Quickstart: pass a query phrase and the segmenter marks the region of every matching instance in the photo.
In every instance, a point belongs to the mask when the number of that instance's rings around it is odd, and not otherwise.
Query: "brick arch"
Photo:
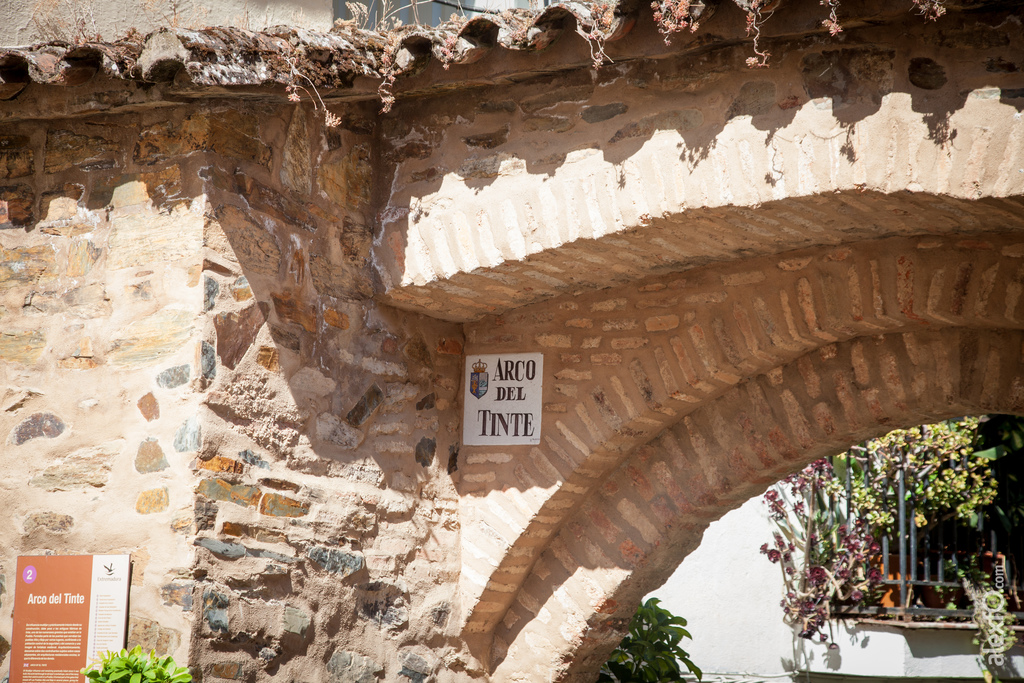
[[[1024,242],[1010,234],[979,234],[965,240],[953,237],[894,238],[798,251],[707,268],[522,309],[503,317],[467,327],[467,353],[545,349],[545,433],[541,446],[498,449],[464,447],[460,470],[462,561],[460,582],[467,640],[480,658],[489,659],[493,644],[500,661],[502,629],[515,628],[515,606],[542,557],[610,475],[639,448],[668,431],[693,423],[693,415],[752,379],[791,366],[809,373],[814,352],[862,340],[850,347],[854,366],[867,373],[863,340],[876,335],[912,334],[919,330],[996,330],[1024,328]],[[902,370],[897,356],[882,354],[879,366],[895,377]],[[991,222],[1006,231],[1016,228],[1015,219],[993,211]],[[771,431],[759,437],[765,448],[780,450]]]
[[[707,524],[804,464],[895,428],[967,414],[991,412],[1024,414],[1024,331],[947,327],[876,335],[823,345],[795,360],[745,380],[701,406],[628,457],[571,513],[538,559],[494,633],[490,654],[494,680],[589,681],[624,634],[630,617],[641,597],[665,581],[685,555],[695,549]]]
[[[593,89],[593,93],[557,111],[572,119],[584,108],[630,104],[629,112],[600,123],[576,125],[571,136],[552,136],[548,129],[533,130],[523,113],[452,125],[450,136],[470,136],[503,124],[510,141],[491,149],[445,146],[410,159],[402,153],[407,140],[395,141],[397,159],[374,256],[389,303],[452,321],[471,321],[581,289],[614,285],[703,263],[877,236],[966,229],[984,208],[972,204],[977,199],[1019,196],[1024,190],[1024,122],[1017,107],[993,97],[996,93],[966,67],[951,74],[958,92],[970,94],[955,111],[944,114],[919,101],[921,91],[897,78],[878,106],[809,99],[797,66],[804,57],[821,57],[822,44],[792,49],[785,67],[715,84],[713,93],[670,88],[657,92],[625,82],[603,88],[577,85],[575,91]],[[890,78],[907,67],[909,45],[899,44],[894,51],[863,49],[881,60]],[[775,93],[768,112],[755,117],[734,115],[751,91]],[[693,130],[659,129],[654,120],[691,117],[703,123]],[[521,84],[505,91],[512,101],[537,96],[536,84]],[[850,77],[849,89],[876,92],[880,86],[872,77]],[[934,59],[951,64],[964,62],[957,48],[938,48]],[[927,207],[943,195],[943,219],[934,222]],[[949,131],[944,137],[933,133],[937,120]],[[968,222],[946,226],[956,216],[968,217]]]

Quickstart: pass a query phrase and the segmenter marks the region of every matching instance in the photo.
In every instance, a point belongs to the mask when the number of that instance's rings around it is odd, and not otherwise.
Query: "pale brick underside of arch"
[[[589,681],[621,637],[637,600],[666,579],[680,559],[697,546],[705,525],[808,461],[840,451],[860,440],[896,428],[964,414],[991,412],[1024,413],[1024,331],[945,327],[874,336],[822,346],[794,361],[747,380],[708,402],[636,452],[572,512],[548,548],[544,550],[495,632],[491,654],[495,681]]]
[[[703,93],[637,91],[636,97],[647,106],[606,124],[585,128],[594,140],[572,137],[565,161],[549,174],[532,171],[531,145],[552,154],[550,133],[519,131],[515,151],[465,161],[471,168],[450,170],[431,191],[420,190],[417,173],[452,162],[430,158],[398,164],[376,256],[389,303],[450,320],[470,321],[562,294],[621,284],[706,263],[818,245],[896,235],[968,231],[986,213],[1020,213],[1019,202],[973,205],[970,200],[1020,196],[1024,191],[1024,121],[1015,108],[978,89],[948,119],[956,138],[939,140],[929,129],[929,115],[918,110],[910,91],[885,94],[877,110],[851,123],[824,103],[810,100],[791,111],[774,110],[755,126],[749,116],[728,118],[729,93],[714,99]],[[672,129],[656,131],[623,161],[607,157],[619,149],[607,141],[618,128],[641,125],[659,112],[669,113],[700,111],[711,139],[694,160],[685,134]],[[793,75],[770,73],[781,93]],[[624,83],[615,97],[630,102],[630,86]],[[482,183],[471,170],[491,164]]]
[[[499,632],[541,555],[602,482],[634,450],[751,378],[793,362],[799,371],[810,362],[810,352],[857,338],[941,328],[1010,329],[1024,327],[1024,243],[1010,234],[952,238],[900,238],[805,250],[704,269],[522,309],[499,319],[482,322],[467,328],[467,353],[545,349],[545,437],[539,448],[465,448],[460,475],[463,558],[460,585],[467,617],[466,634],[484,648],[490,634]],[[850,348],[856,384],[831,386],[829,378],[818,380],[831,391],[861,392],[872,370],[861,343]],[[897,357],[882,355],[879,367],[895,377],[901,371]],[[762,432],[761,440],[777,451],[770,432]],[[783,406],[796,405],[784,395]]]

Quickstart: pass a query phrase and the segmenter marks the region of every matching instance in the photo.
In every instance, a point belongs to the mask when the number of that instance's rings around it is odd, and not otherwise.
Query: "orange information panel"
[[[80,670],[106,650],[124,648],[131,559],[126,555],[97,555],[93,556],[19,556],[14,594],[14,625],[11,656],[10,683],[84,683]]]

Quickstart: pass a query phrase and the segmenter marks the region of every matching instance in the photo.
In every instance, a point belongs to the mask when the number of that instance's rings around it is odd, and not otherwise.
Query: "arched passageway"
[[[958,237],[892,238],[798,251],[697,270],[516,311],[499,324],[479,323],[469,333],[470,353],[537,345],[548,348],[545,439],[535,448],[469,449],[462,469],[463,597],[473,608],[465,628],[486,652],[497,679],[587,680],[618,641],[638,598],[667,578],[680,559],[696,546],[706,525],[774,481],[814,459],[890,429],[969,413],[1024,411],[1021,293],[1024,289],[1024,245],[1010,233]]]
[[[1023,121],[1012,75],[996,75],[981,57],[1020,45],[1017,17],[993,15],[983,27],[972,15],[945,29],[885,10],[843,33],[841,45],[798,39],[797,13],[775,45],[772,69],[750,71],[739,42],[707,52],[688,42],[686,52],[645,59],[652,36],[634,36],[613,68],[597,72],[570,71],[539,82],[511,80],[497,92],[473,92],[458,101],[400,102],[381,154],[387,183],[372,255],[387,304],[464,324],[466,354],[544,352],[544,428],[537,447],[462,447],[457,457],[461,554],[459,627],[470,652],[497,681],[588,678],[617,639],[640,594],[662,579],[712,519],[814,455],[886,429],[996,404],[1012,412],[1017,363],[1010,337],[1023,327],[1024,241]],[[997,378],[1009,391],[991,395],[979,389],[983,377]],[[920,80],[921,64],[944,76],[943,83]],[[971,36],[991,34],[984,49]]]
[[[807,462],[845,449],[850,444],[895,428],[972,413],[1024,411],[1021,357],[1024,332],[948,328],[941,330],[889,334],[827,346],[741,384],[698,409],[627,459],[572,513],[537,562],[496,631],[493,653],[499,679],[514,674],[511,668],[526,649],[535,663],[532,676],[552,676],[552,680],[588,680],[622,637],[635,603],[669,576],[682,557],[696,547],[707,524]],[[538,662],[537,651],[551,652],[551,660]]]

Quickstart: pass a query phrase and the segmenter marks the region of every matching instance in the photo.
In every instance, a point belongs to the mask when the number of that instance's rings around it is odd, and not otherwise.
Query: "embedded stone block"
[[[217,366],[214,346],[205,340],[201,342],[199,357],[200,370],[203,377],[209,380],[213,380],[216,376],[216,370]]]
[[[202,218],[181,208],[168,213],[158,213],[150,211],[142,211],[114,217],[108,239],[108,266],[113,269],[137,267],[153,263],[160,263],[176,261],[190,257],[198,261],[202,246]]]
[[[101,248],[97,247],[89,240],[81,239],[83,240],[74,240],[69,247],[67,275],[73,277],[81,277],[88,274],[103,252]]]
[[[427,660],[423,657],[414,653],[406,652],[401,655],[402,668],[399,673],[400,676],[407,678],[414,683],[424,683],[432,672],[433,668]]]
[[[379,627],[391,630],[399,629],[408,623],[409,616],[407,598],[407,591],[398,585],[382,581],[375,581],[366,585],[364,598],[360,602],[359,610],[360,616],[374,623]]]
[[[193,331],[193,314],[187,311],[172,309],[165,309],[129,324],[115,335],[111,342],[111,349],[106,357],[114,365],[126,368],[142,367],[156,362],[180,349],[190,338]]]
[[[308,332],[312,333],[316,331],[316,313],[288,292],[284,293],[271,295],[275,312],[280,320],[300,326]]]
[[[44,171],[49,174],[66,170],[75,167],[84,171],[109,169],[114,167],[120,155],[121,144],[116,140],[100,136],[92,136],[75,133],[69,130],[60,129],[47,131],[44,156]]]
[[[51,533],[65,533],[71,529],[74,525],[74,518],[70,515],[47,511],[30,514],[25,520],[23,524],[23,530],[25,534],[30,534],[38,530],[42,530]]]
[[[212,113],[202,112],[188,116],[179,123],[165,121],[154,124],[141,131],[133,155],[136,162],[148,165],[193,152],[209,149],[219,154],[241,160],[266,165],[271,160],[271,150],[259,137],[259,121],[255,116],[233,109]]]
[[[246,449],[238,453],[238,457],[247,464],[264,469],[269,469],[269,465],[266,461],[255,454],[252,450]]]
[[[160,594],[164,604],[166,605],[179,607],[187,612],[191,611],[193,604],[193,593],[194,581],[181,581],[166,584],[160,588]]]
[[[372,174],[369,151],[365,146],[357,145],[346,154],[339,152],[332,153],[320,165],[317,170],[317,184],[332,202],[349,209],[358,209],[369,203]]]
[[[246,556],[248,552],[245,546],[236,543],[224,542],[217,539],[205,537],[196,538],[193,544],[207,549],[221,557],[232,560],[241,558]]]
[[[344,330],[349,328],[350,323],[348,315],[331,308],[324,308],[323,311],[324,320],[329,326]]]
[[[336,574],[343,578],[348,577],[364,568],[364,560],[362,554],[338,549],[319,546],[313,546],[307,552],[307,556],[326,571]]]
[[[329,683],[377,683],[379,676],[384,673],[384,667],[369,658],[350,651],[336,650],[328,662],[327,669],[329,676]]]
[[[41,438],[53,439],[61,435],[66,429],[66,425],[58,416],[52,413],[35,413],[17,425],[11,434],[10,440],[14,445],[19,446],[32,439]]]
[[[644,117],[622,128],[614,134],[608,143],[615,143],[627,139],[639,137],[648,137],[658,130],[674,130],[681,132],[692,130],[702,125],[704,121],[704,114],[699,109],[682,109],[662,112]]]
[[[204,277],[204,294],[203,311],[207,312],[213,309],[220,291],[220,285],[215,279],[208,277]]]
[[[232,474],[240,474],[244,472],[244,466],[242,462],[233,459],[216,455],[206,460],[199,460],[196,464],[196,468],[214,472],[222,472]]]
[[[220,632],[227,633],[229,628],[229,623],[227,611],[229,604],[229,597],[225,594],[208,588],[203,595],[203,617],[210,629],[215,632]]]
[[[235,281],[230,288],[231,293],[234,300],[239,302],[248,300],[252,298],[253,294],[247,278],[244,276],[240,276]]]
[[[144,652],[152,650],[162,654],[169,654],[175,651],[180,645],[182,634],[178,630],[161,626],[157,621],[138,616],[132,616],[129,621],[128,648],[132,648],[137,645],[141,646]]]
[[[282,256],[281,251],[274,236],[261,225],[251,220],[246,212],[232,205],[225,205],[218,209],[216,215],[223,231],[231,236],[231,247],[243,270],[247,272],[276,277],[280,268]]]
[[[169,496],[167,488],[156,488],[141,492],[138,497],[136,503],[136,511],[140,514],[152,514],[162,512],[168,508],[169,500]]]
[[[241,662],[221,662],[210,665],[209,674],[212,677],[233,680],[237,680],[243,678],[244,674],[244,668]]]
[[[159,407],[159,403],[151,391],[139,399],[137,406],[144,419],[148,421],[152,421],[159,418],[160,414]]]
[[[327,413],[323,413],[317,417],[316,426],[316,434],[319,439],[329,442],[346,449],[353,449],[358,447],[364,439],[364,434],[360,431],[347,424],[334,415]]]
[[[205,479],[198,485],[197,492],[209,499],[228,502],[245,507],[255,506],[261,495],[260,489],[256,487],[231,483],[220,479]]]
[[[357,427],[363,424],[369,418],[382,402],[384,398],[384,394],[377,384],[373,383],[349,412],[346,417],[346,421],[353,426]]]
[[[220,358],[222,364],[229,369],[234,369],[254,342],[265,321],[263,314],[258,306],[252,305],[240,312],[222,313],[215,316],[214,323],[217,339],[217,354]]]
[[[273,372],[280,370],[279,357],[279,353],[277,349],[273,347],[264,347],[259,348],[257,353],[256,362],[267,370]]]
[[[301,501],[278,494],[265,494],[260,501],[259,509],[260,513],[269,516],[293,518],[305,516],[309,511],[309,504]]]
[[[31,141],[28,136],[16,135],[0,135],[0,179],[23,177],[32,174],[34,167],[34,152],[31,146]]]
[[[35,194],[28,185],[0,186],[0,226],[10,225],[17,226],[27,226],[33,224],[35,216],[33,208],[35,200]]]
[[[58,274],[55,248],[49,244],[5,249],[0,245],[0,293],[15,287],[25,286],[44,287],[54,282]],[[0,225],[4,222],[2,214],[0,214]],[[1,188],[0,190],[0,199],[4,198]]]
[[[176,431],[174,436],[173,445],[176,452],[191,452],[198,451],[201,445],[201,428],[197,416],[192,416],[185,421]]]
[[[287,606],[284,608],[282,628],[285,632],[295,634],[304,637],[311,622],[310,616],[302,610],[291,606]]]
[[[436,440],[432,438],[424,437],[417,443],[415,450],[415,458],[418,464],[424,467],[429,467],[433,462],[436,449]]]
[[[98,488],[106,485],[112,468],[113,460],[120,452],[124,441],[118,440],[98,446],[79,449],[46,468],[43,472],[30,480],[30,485],[50,491],[56,491],[90,487]]]
[[[8,363],[15,363],[21,365],[30,366],[39,361],[46,346],[46,338],[42,333],[36,330],[26,330],[24,331],[6,331],[0,332],[0,361]]]
[[[190,379],[190,365],[179,365],[160,372],[156,378],[158,386],[165,388],[175,388],[184,384]]]
[[[148,473],[160,471],[168,468],[169,464],[156,438],[149,437],[140,444],[135,460],[135,468],[140,473]]]

